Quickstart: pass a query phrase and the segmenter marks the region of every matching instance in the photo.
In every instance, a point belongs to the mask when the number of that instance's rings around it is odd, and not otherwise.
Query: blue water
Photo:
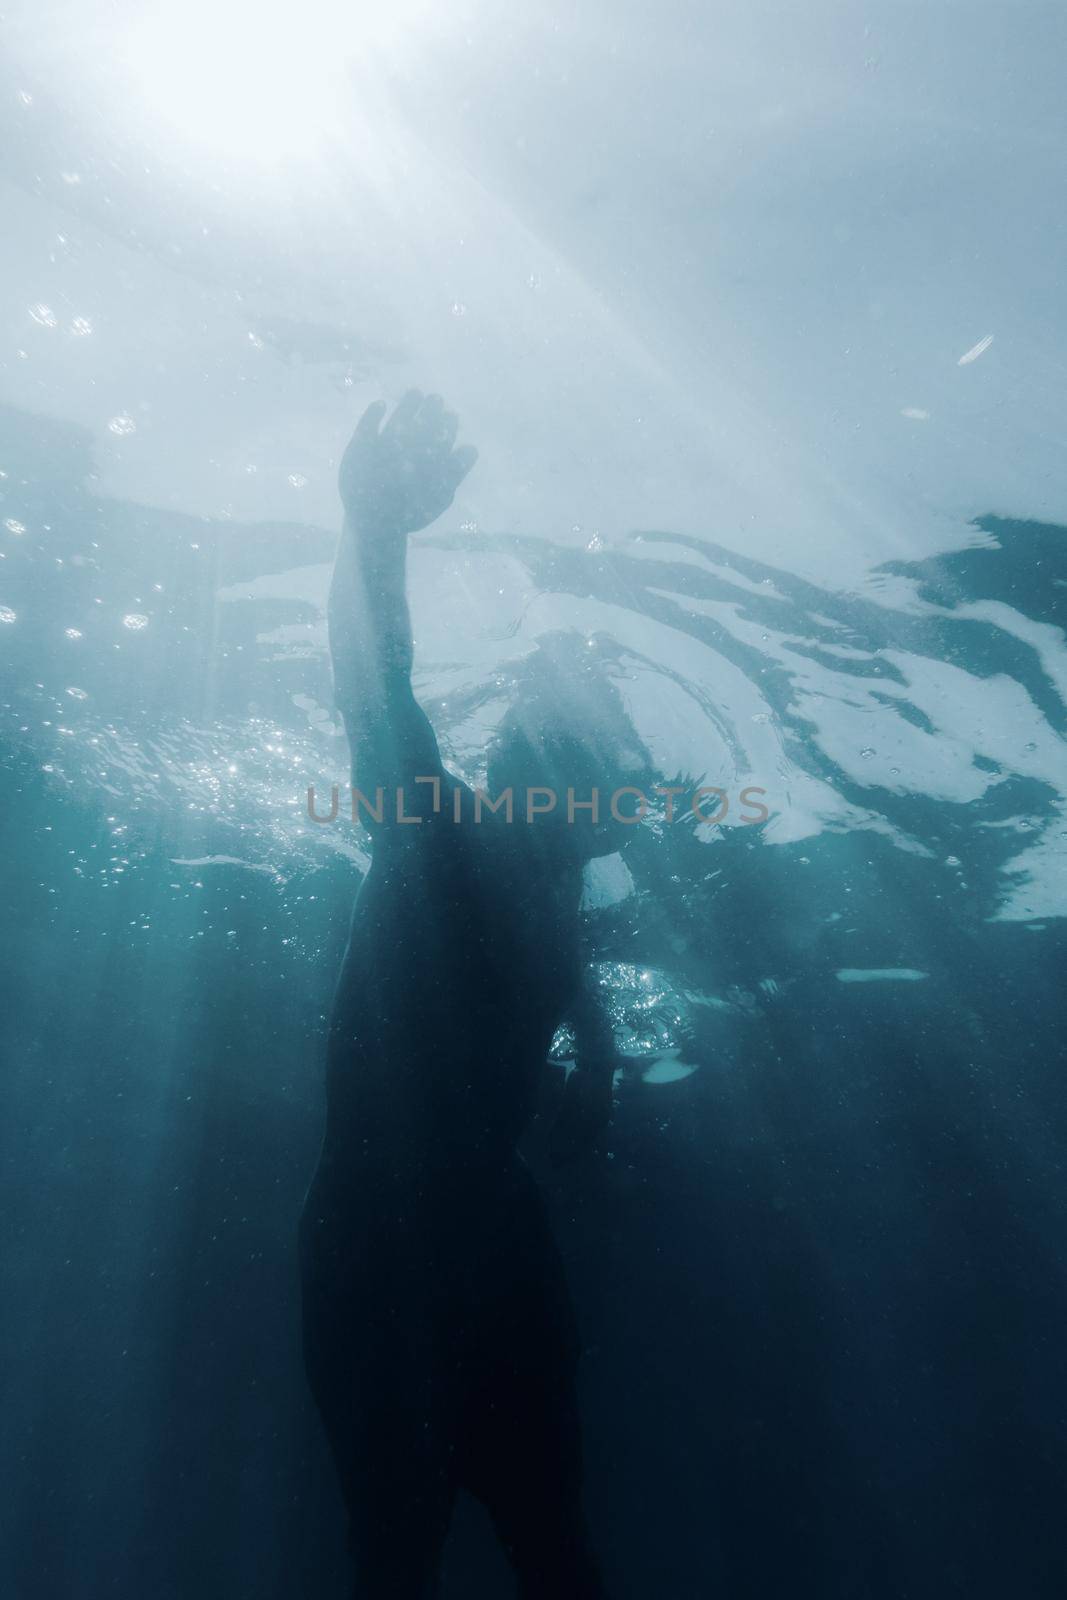
[[[225,29],[181,66],[193,88],[174,97],[166,32],[115,49],[87,23],[15,12],[3,111],[4,311],[0,360],[0,781],[3,803],[0,1353],[0,1591],[16,1600],[326,1595],[347,1593],[341,1505],[300,1367],[295,1226],[320,1141],[325,1017],[369,840],[350,820],[312,821],[348,772],[327,657],[325,601],[337,533],[336,460],[361,408],[416,381],[446,391],[482,456],[451,513],[411,544],[416,689],[453,771],[477,785],[491,733],[546,655],[616,687],[624,721],[668,784],[721,789],[730,807],[714,824],[651,812],[626,852],[586,869],[584,930],[620,1057],[609,1149],[587,1166],[543,1177],[581,1320],[590,1519],[618,1600],[867,1600],[1060,1595],[1064,1586],[1064,1000],[1067,910],[1067,505],[1062,469],[1062,230],[1051,216],[1062,124],[1053,14],[868,8],[862,25],[818,4],[808,29],[765,8],[672,6],[656,25],[629,3],[579,26],[561,12],[493,27],[475,5],[455,25],[412,5],[409,38],[383,22],[349,68],[364,90],[298,150],[282,99],[253,101]],[[488,1600],[509,1590],[487,1523],[465,1506],[446,1556],[445,1595]],[[281,81],[321,101],[322,60],[298,51]],[[233,92],[213,99],[195,72],[210,57]],[[247,80],[269,85],[277,52],[250,57]],[[573,1043],[561,1029],[548,1071],[559,1077]]]

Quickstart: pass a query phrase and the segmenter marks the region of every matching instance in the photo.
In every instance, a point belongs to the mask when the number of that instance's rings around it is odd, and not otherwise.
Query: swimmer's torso
[[[572,999],[577,985],[579,872],[546,849],[547,842],[525,823],[460,824],[439,816],[378,838],[370,870],[357,900],[329,1038],[327,1128],[317,1187],[341,1191],[371,1175],[472,1169],[508,1160],[535,1106],[538,1084],[554,1032]]]

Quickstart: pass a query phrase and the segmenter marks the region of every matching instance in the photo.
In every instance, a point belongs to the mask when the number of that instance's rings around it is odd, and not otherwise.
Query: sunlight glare
[[[351,67],[361,54],[380,49],[398,29],[396,10],[345,5],[335,0],[309,0],[298,8],[285,0],[164,0],[144,15],[127,38],[125,67],[158,118],[183,139],[235,159],[270,165],[312,153],[343,127],[352,92]]]

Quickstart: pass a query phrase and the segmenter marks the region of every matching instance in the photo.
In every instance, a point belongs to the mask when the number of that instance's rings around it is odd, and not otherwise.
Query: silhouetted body
[[[346,530],[330,599],[335,685],[352,745],[355,780],[371,799],[383,787],[383,820],[373,828],[372,865],[358,895],[329,1036],[326,1138],[300,1227],[306,1364],[345,1493],[358,1596],[430,1597],[457,1488],[467,1489],[486,1505],[512,1562],[522,1596],[585,1600],[602,1595],[584,1527],[575,1379],[578,1343],[562,1267],[535,1183],[515,1147],[532,1113],[553,1032],[568,1011],[590,1042],[563,1142],[579,1148],[595,1134],[610,1102],[609,1050],[583,999],[577,946],[581,864],[571,830],[474,813],[474,796],[446,771],[410,685],[410,631],[403,602],[403,539],[380,540],[380,526],[420,524],[445,490],[412,510],[354,514],[350,489]],[[374,505],[385,506],[398,459],[420,463],[414,479],[432,487],[433,472],[418,455],[428,432],[451,462],[455,426],[437,402],[409,396],[380,436],[374,407],[353,441],[360,490],[377,474]],[[397,787],[418,822],[396,821]],[[453,820],[457,790],[464,820]]]

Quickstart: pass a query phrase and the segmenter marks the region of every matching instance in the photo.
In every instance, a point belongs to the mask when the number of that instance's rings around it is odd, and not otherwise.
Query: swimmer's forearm
[[[354,692],[366,693],[376,679],[383,693],[399,677],[409,678],[413,662],[413,642],[406,593],[406,537],[382,538],[380,530],[368,529],[346,517],[330,590],[328,615],[331,652],[339,704]]]
[[[372,582],[403,588],[406,580],[406,560],[408,535],[393,528],[383,519],[369,514],[346,511],[342,529],[342,552],[349,550]]]
[[[354,781],[366,791],[402,784],[409,771],[438,772],[441,758],[431,724],[414,696],[412,684],[413,641],[405,588],[407,538],[383,536],[384,529],[369,528],[346,517],[329,597],[329,632],[336,701],[344,719],[352,757]]]

